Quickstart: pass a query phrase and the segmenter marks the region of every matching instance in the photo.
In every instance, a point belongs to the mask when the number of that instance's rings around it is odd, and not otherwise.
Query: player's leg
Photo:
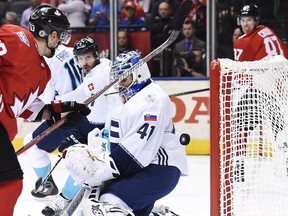
[[[22,191],[22,185],[23,173],[19,163],[12,144],[5,130],[0,123],[0,216],[13,215],[14,207]]]
[[[50,171],[51,167],[51,162],[48,153],[52,152],[71,134],[74,129],[72,129],[65,127],[60,127],[52,133],[39,142],[34,146],[27,150],[27,153],[31,162],[33,168],[38,177],[44,179]],[[43,185],[42,190],[38,191],[37,192],[34,188],[31,192],[32,195],[37,198],[43,198],[56,195],[58,194],[58,189],[51,174],[47,181]],[[33,133],[27,134],[24,140],[24,144],[28,143],[37,136],[49,128],[49,124],[47,122],[43,122]]]
[[[75,182],[70,175],[69,175],[61,192],[55,199],[42,210],[42,214],[47,215],[45,216],[56,215],[61,215],[67,207],[68,205],[71,201],[76,195],[80,189],[82,187],[79,185],[75,185]]]
[[[65,183],[61,192],[55,200],[54,200],[47,206],[42,210],[42,214],[47,215],[47,216],[56,214],[56,215],[60,214],[64,213],[63,212],[67,207],[70,202],[76,195],[80,189],[82,187],[79,185],[75,185],[75,182],[70,175],[69,176]],[[89,132],[99,125],[96,125],[91,123],[85,118],[84,119],[80,121],[76,128],[73,132],[73,134],[68,137],[67,138],[59,147],[58,149],[61,151],[70,146],[81,142],[82,143],[87,143],[87,137]],[[105,127],[102,125],[100,125],[101,127]]]
[[[137,173],[131,176],[124,178],[113,180],[109,185],[105,186],[100,197],[100,201],[107,202],[125,209],[132,210],[134,214],[138,216],[147,215],[151,212],[156,201],[170,193],[174,189],[178,182],[180,177],[180,171],[175,167],[169,166],[149,165],[148,167]]]

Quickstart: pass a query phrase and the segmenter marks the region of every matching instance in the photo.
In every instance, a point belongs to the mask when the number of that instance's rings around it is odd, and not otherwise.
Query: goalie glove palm
[[[111,179],[115,178],[120,175],[120,174],[113,159],[109,155],[107,152],[103,151],[103,148],[100,146],[96,148],[90,147],[86,145],[82,144],[77,144],[68,148],[65,157],[65,161],[66,167],[69,172],[76,183],[86,186],[91,187],[100,185],[104,182]]]

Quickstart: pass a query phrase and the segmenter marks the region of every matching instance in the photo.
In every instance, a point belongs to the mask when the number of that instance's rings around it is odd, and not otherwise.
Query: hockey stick
[[[152,51],[143,58],[120,76],[101,90],[84,101],[84,104],[88,105],[114,85],[119,82],[126,78],[131,74],[132,74],[134,70],[140,67],[165,49],[174,42],[177,38],[181,30],[184,21],[191,8],[192,4],[192,0],[186,0],[181,3],[181,5],[171,33],[167,40],[162,44],[158,47]],[[65,116],[59,120],[54,124],[32,140],[28,143],[19,149],[16,153],[17,156],[24,152],[47,136],[56,129],[58,128],[65,123],[68,117],[66,116]]]
[[[57,161],[53,167],[45,177],[43,181],[42,182],[42,177],[38,178],[38,179],[35,184],[35,189],[36,193],[42,190],[43,189],[43,185],[48,179],[52,174],[53,171],[64,157],[64,153]]]
[[[209,91],[210,89],[211,88],[207,88],[203,89],[195,90],[179,93],[177,93],[169,95],[169,97],[173,97],[172,98],[174,97],[181,96],[189,94],[199,93],[200,92]]]
[[[68,206],[63,213],[62,216],[71,216],[75,211],[81,202],[84,195],[86,189],[85,187],[81,187],[77,194],[76,195]]]

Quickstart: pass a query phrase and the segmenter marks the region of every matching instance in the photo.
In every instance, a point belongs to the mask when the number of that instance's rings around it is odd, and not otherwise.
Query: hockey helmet
[[[135,94],[144,86],[146,82],[151,76],[149,69],[146,63],[145,63],[139,67],[136,67],[130,76],[125,76],[125,72],[132,67],[138,62],[142,59],[139,53],[135,51],[124,51],[124,52],[117,56],[114,62],[113,62],[110,76],[111,82],[112,82],[121,77],[122,75],[126,79],[130,78],[131,76],[131,81],[130,85],[124,88],[118,84],[114,86],[116,90],[123,94],[124,94],[126,101],[130,98]]]
[[[79,39],[75,42],[73,50],[73,53],[76,57],[77,55],[86,54],[91,52],[96,56],[94,57],[99,58],[100,52],[99,44],[96,41],[96,40],[89,36],[87,36],[87,37]]]
[[[70,24],[67,18],[59,9],[52,7],[48,5],[40,5],[33,10],[29,18],[29,29],[31,33],[35,36],[42,38],[47,38],[50,33],[54,31],[56,31],[58,35],[60,41],[64,44],[68,44],[71,38]]]
[[[260,18],[260,11],[257,5],[256,5],[252,3],[251,4],[245,5],[242,7],[238,16],[238,20],[237,21],[238,25],[240,25],[240,18],[246,16],[250,16],[255,18],[255,21],[259,22]]]
[[[260,11],[257,5],[253,4],[251,4],[243,6],[241,10],[240,11],[239,17],[240,16],[246,16],[259,17],[260,15]]]

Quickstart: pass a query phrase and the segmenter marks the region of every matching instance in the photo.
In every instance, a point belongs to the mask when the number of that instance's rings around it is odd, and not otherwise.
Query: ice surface
[[[188,156],[189,170],[189,176],[181,178],[179,183],[172,193],[158,201],[157,204],[161,204],[169,206],[170,209],[181,216],[210,216],[210,199],[209,160],[209,156]],[[14,210],[14,216],[42,216],[41,211],[50,201],[41,201],[37,200],[31,196],[31,191],[35,186],[35,182],[37,179],[36,175],[31,167],[30,163],[26,154],[18,156],[24,173],[24,179],[23,190]],[[65,182],[68,174],[63,165],[63,162],[60,162],[53,172],[53,177],[59,189],[61,189]],[[55,154],[51,154],[52,167],[55,164],[59,157]]]

